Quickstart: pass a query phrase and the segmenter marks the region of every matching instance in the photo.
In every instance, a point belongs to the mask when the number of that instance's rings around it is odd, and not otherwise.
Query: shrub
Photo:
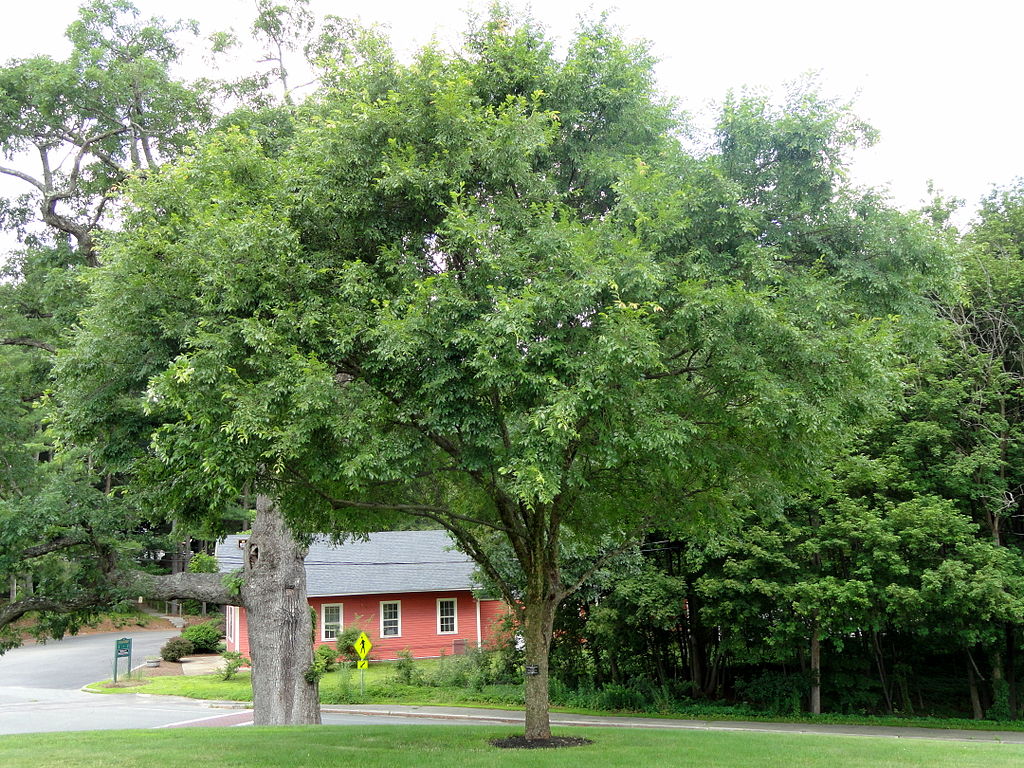
[[[595,708],[601,710],[619,710],[644,711],[648,709],[648,701],[643,693],[635,689],[615,684],[607,684],[595,695]]]
[[[345,662],[355,662],[359,660],[359,654],[355,649],[354,645],[360,635],[364,630],[356,623],[354,622],[337,635],[336,642],[337,655]],[[356,620],[360,619],[357,615]]]
[[[196,653],[216,653],[222,634],[217,621],[210,621],[186,627],[180,636],[191,642]]]
[[[338,653],[336,649],[325,645],[321,645],[314,650],[315,662],[322,666],[324,674],[333,672],[338,667]]]
[[[305,680],[311,684],[318,681],[326,674],[334,670],[337,666],[337,651],[327,646],[319,646],[314,652],[312,664],[308,667],[304,674]]]
[[[226,651],[221,654],[225,661],[224,666],[220,672],[221,679],[226,681],[232,679],[237,673],[241,666],[251,666],[251,661],[247,658],[242,656],[239,652],[233,651]]]
[[[194,646],[188,639],[182,636],[172,638],[166,642],[160,651],[160,655],[163,660],[171,662],[179,662],[181,658],[194,652]]]
[[[795,715],[800,713],[802,699],[811,686],[809,674],[787,673],[771,670],[765,670],[747,679],[738,679],[735,684],[737,694],[758,709],[773,715]]]
[[[398,658],[394,665],[394,680],[400,684],[409,686],[420,685],[424,682],[422,673],[416,665],[410,650],[403,650],[398,652]]]

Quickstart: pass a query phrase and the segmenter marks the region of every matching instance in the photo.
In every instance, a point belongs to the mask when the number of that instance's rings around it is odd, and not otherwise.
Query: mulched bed
[[[489,743],[493,746],[505,749],[532,749],[555,748],[582,746],[593,744],[592,740],[580,737],[553,737],[546,739],[527,739],[523,736],[513,736],[504,738],[492,739]]]
[[[144,666],[135,671],[143,677],[172,676],[179,676],[184,674],[182,662],[170,662],[162,660],[159,666],[155,667]]]

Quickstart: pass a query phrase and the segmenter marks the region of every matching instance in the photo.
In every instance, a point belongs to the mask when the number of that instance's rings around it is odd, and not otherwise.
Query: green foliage
[[[411,652],[407,650],[402,650],[398,652],[398,660],[393,664],[394,678],[398,683],[408,686],[420,685],[423,681],[423,676],[415,662]]]
[[[802,703],[811,683],[809,676],[800,674],[787,674],[774,671],[764,671],[746,680],[737,682],[736,687],[737,696],[744,701],[750,702],[755,709],[777,715],[796,715],[802,711]]]
[[[236,596],[240,594],[241,588],[244,583],[244,576],[240,570],[235,572],[227,573],[222,577],[222,582],[230,594]]]
[[[195,624],[182,629],[181,637],[193,644],[194,653],[215,653],[223,635],[222,627],[218,621],[214,620],[199,624]]]
[[[178,662],[184,657],[194,652],[194,646],[188,639],[183,636],[170,638],[161,648],[160,655],[163,660],[171,662]]]
[[[339,633],[336,639],[335,645],[338,657],[347,663],[354,663],[360,659],[360,657],[354,646],[360,635],[364,630],[361,624],[360,617],[356,617],[355,621],[352,622]],[[372,658],[372,654],[368,658]]]
[[[225,651],[220,654],[224,660],[224,664],[219,674],[221,680],[226,681],[233,679],[236,675],[242,666],[251,666],[251,661],[236,651]]]
[[[193,573],[218,573],[218,567],[217,560],[214,556],[201,552],[193,554],[189,560],[187,567],[188,572]]]
[[[334,671],[338,664],[338,654],[336,649],[324,645],[316,648],[314,652],[312,664],[305,670],[304,675],[305,680],[311,684],[317,682],[322,679],[324,675]]]
[[[325,645],[317,647],[314,653],[315,658],[319,659],[318,663],[322,666],[324,673],[329,673],[334,671],[338,664],[339,657],[337,650]]]

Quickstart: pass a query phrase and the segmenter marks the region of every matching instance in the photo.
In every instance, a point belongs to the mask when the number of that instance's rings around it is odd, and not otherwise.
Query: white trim
[[[382,639],[388,639],[402,636],[402,617],[401,600],[388,600],[379,602],[380,633],[379,636]],[[397,618],[398,630],[397,634],[389,634],[385,635],[384,628],[384,606],[393,604],[397,606]]]
[[[323,642],[335,641],[344,629],[343,610],[343,603],[323,603],[320,607],[320,640]],[[326,611],[328,607],[338,607],[338,626],[334,637],[326,637],[327,630]]]
[[[228,638],[233,647],[232,650],[236,651],[240,651],[240,628],[241,610],[239,606],[228,605],[228,612],[231,616],[230,627],[230,632]]]
[[[480,598],[474,598],[475,602],[476,622],[477,644],[477,648],[482,648],[482,632],[481,623],[480,602]]]
[[[437,598],[436,603],[436,626],[437,634],[442,635],[450,635],[458,633],[458,602],[457,598],[451,597]],[[449,602],[453,604],[453,629],[449,630],[442,630],[441,625],[441,602]]]

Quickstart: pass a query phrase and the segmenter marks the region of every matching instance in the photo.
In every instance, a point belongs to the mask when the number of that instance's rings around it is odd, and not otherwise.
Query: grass
[[[128,768],[141,765],[159,765],[163,768],[300,768],[352,765],[361,768],[381,768],[458,765],[462,768],[555,768],[587,764],[589,768],[634,768],[638,765],[714,768],[947,768],[1017,768],[1024,760],[1024,746],[986,743],[949,742],[861,737],[690,731],[684,733],[627,729],[556,729],[556,735],[585,736],[595,741],[593,745],[557,750],[502,750],[489,746],[488,739],[514,734],[514,729],[473,726],[335,726],[278,728],[216,728],[40,734],[0,737],[4,768],[36,768],[41,765],[87,765],[91,768]]]
[[[478,691],[463,687],[409,686],[394,682],[394,664],[379,661],[366,670],[366,694],[361,696],[358,671],[341,669],[324,677],[319,688],[323,704],[351,705],[368,704],[384,704],[464,706],[480,708],[522,709],[522,688],[514,685],[488,685]],[[717,721],[748,721],[931,728],[944,729],[1024,731],[1024,721],[995,721],[929,717],[891,717],[837,714],[784,716],[745,711],[731,712],[726,707],[696,704],[691,711],[681,710],[670,714],[655,712],[615,712],[575,707],[552,707],[553,711],[575,714],[636,716]],[[90,691],[106,694],[137,693],[180,696],[201,699],[246,702],[253,700],[249,673],[244,672],[226,682],[215,675],[197,676],[167,676],[148,678],[145,687],[105,688],[106,681],[91,684]],[[438,661],[424,660],[416,663],[424,673],[429,672]]]

